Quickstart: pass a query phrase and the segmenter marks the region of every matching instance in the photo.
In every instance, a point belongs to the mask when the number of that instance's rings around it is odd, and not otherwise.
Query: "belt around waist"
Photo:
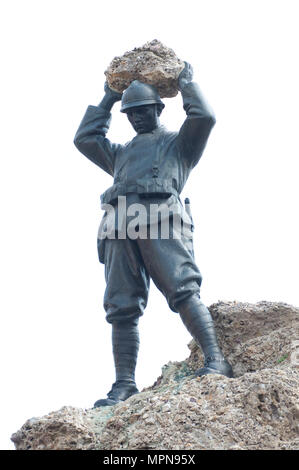
[[[118,196],[124,196],[129,193],[136,193],[143,197],[159,197],[159,196],[164,198],[169,197],[172,195],[179,197],[177,190],[173,186],[172,181],[168,180],[164,180],[160,178],[154,178],[150,179],[137,179],[135,183],[123,184],[125,183],[118,183],[114,185],[104,192],[101,196],[101,204],[110,204],[117,200]]]

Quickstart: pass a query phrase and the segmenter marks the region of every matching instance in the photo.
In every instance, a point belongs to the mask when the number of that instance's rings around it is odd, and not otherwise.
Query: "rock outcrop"
[[[159,40],[153,40],[131,51],[124,53],[124,55],[119,57],[115,57],[105,72],[106,78],[110,88],[120,93],[124,91],[130,84],[135,79],[147,84],[154,85],[157,89],[161,98],[166,97],[173,97],[177,95],[178,91],[178,86],[177,81],[179,74],[184,69],[184,62],[177,57],[173,50],[165,46]]]
[[[253,449],[295,449],[299,448],[298,429],[299,408],[298,403],[298,368],[299,364],[298,317],[299,309],[283,303],[262,302],[255,304],[232,302],[218,302],[210,307],[218,332],[218,336],[224,352],[234,368],[235,378],[231,379],[214,374],[195,379],[192,372],[202,365],[202,354],[193,340],[189,345],[191,352],[190,357],[183,362],[172,362],[163,367],[162,374],[153,385],[123,402],[111,407],[84,410],[71,407],[64,407],[43,417],[30,419],[11,437],[17,449],[101,449],[110,450],[123,449],[127,450],[144,449],[148,450]]]

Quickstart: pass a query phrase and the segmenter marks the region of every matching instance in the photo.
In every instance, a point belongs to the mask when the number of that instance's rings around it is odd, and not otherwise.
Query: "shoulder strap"
[[[162,136],[159,140],[157,147],[157,149],[154,160],[153,161],[152,170],[153,174],[152,177],[154,178],[158,178],[159,174],[161,158],[165,140],[165,136],[163,133]]]

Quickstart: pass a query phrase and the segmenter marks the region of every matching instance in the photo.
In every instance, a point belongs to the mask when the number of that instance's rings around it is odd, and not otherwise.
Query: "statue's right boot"
[[[113,352],[116,376],[116,381],[107,395],[107,398],[98,400],[94,403],[94,407],[108,406],[112,406],[121,401],[125,400],[138,392],[135,381],[135,371],[139,346],[138,318],[123,321],[113,322],[112,325],[112,340]]]
[[[184,324],[195,341],[201,348],[204,355],[204,367],[200,368],[195,373],[196,376],[201,376],[209,374],[220,374],[230,378],[233,378],[233,371],[231,366],[224,356],[219,346],[217,339],[213,320],[209,311],[206,306],[202,303],[198,294],[194,294],[186,300],[180,304],[178,308],[180,316]]]

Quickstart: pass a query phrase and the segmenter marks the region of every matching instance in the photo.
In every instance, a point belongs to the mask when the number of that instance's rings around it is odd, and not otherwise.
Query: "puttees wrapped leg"
[[[116,381],[107,395],[108,399],[101,399],[95,402],[94,407],[107,406],[111,406],[130,397],[132,395],[138,393],[135,381],[135,371],[139,346],[138,318],[130,320],[115,322],[112,323],[112,341],[114,361],[115,365]]]

